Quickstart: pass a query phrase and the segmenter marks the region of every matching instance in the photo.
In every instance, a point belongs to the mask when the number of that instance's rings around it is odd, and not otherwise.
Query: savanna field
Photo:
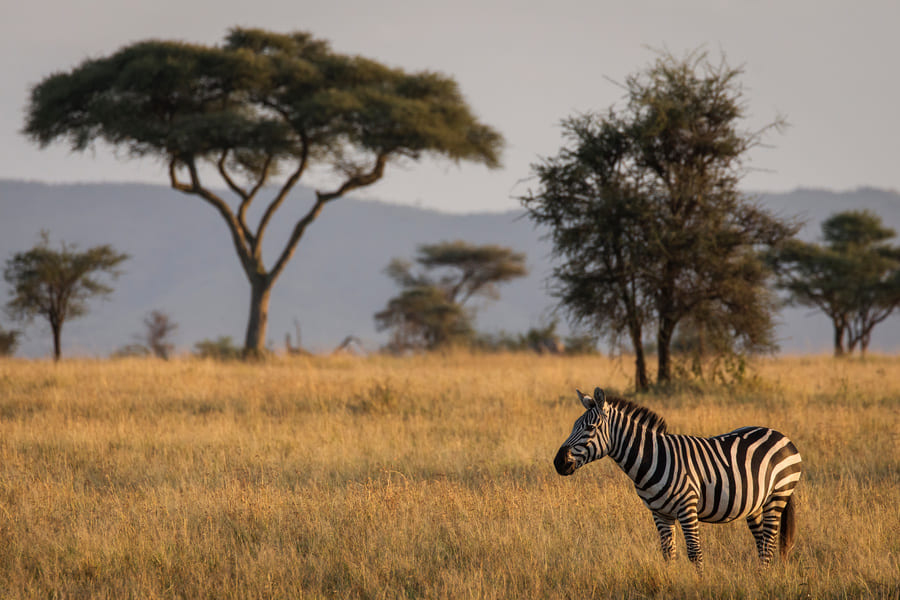
[[[803,455],[805,471],[797,492],[797,543],[788,563],[759,572],[753,539],[744,522],[701,526],[706,573],[700,578],[687,560],[680,531],[676,561],[663,563],[652,518],[634,492],[630,480],[607,458],[565,479],[556,474],[551,460],[582,410],[573,388],[628,393],[632,368],[626,359],[451,354],[415,358],[345,357],[279,358],[258,365],[182,360],[38,361],[0,360],[0,598],[16,598],[900,598],[900,357],[837,361],[828,357],[784,357],[754,361],[742,382],[730,385],[682,385],[669,393],[630,397],[666,417],[671,432],[713,436],[745,425],[768,425],[790,436]]]

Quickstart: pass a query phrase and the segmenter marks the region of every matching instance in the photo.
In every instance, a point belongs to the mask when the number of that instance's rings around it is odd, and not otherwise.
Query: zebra
[[[728,433],[708,438],[669,434],[664,419],[649,409],[620,398],[609,397],[598,386],[591,397],[576,390],[586,412],[576,420],[571,434],[560,448],[553,462],[559,475],[568,476],[586,464],[609,455],[632,480],[638,495],[651,512],[659,534],[663,557],[667,562],[675,557],[674,531],[676,522],[680,524],[685,538],[688,558],[702,574],[703,558],[699,535],[699,522],[722,523],[745,517],[754,538],[762,567],[769,565],[774,553],[776,536],[780,530],[779,549],[785,561],[794,541],[795,529],[793,492],[801,476],[801,456],[792,442],[782,434],[766,427],[744,427]]]

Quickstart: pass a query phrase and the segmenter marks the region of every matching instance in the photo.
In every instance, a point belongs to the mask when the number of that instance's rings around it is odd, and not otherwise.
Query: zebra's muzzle
[[[563,446],[559,450],[554,460],[554,465],[559,475],[566,476],[571,475],[576,469],[576,463],[571,455],[570,448]]]

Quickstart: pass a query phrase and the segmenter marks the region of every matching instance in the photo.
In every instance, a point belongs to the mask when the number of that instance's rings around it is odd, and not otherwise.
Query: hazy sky
[[[188,0],[31,0],[4,3],[0,25],[0,47],[4,77],[0,92],[0,177],[58,182],[121,181],[167,182],[163,166],[150,160],[119,161],[107,146],[81,155],[70,154],[65,145],[40,150],[20,135],[29,88],[51,72],[70,69],[86,58],[104,56],[129,43],[146,38],[173,39],[217,45],[231,26],[252,26],[278,31],[305,30],[330,41],[337,51],[364,55],[409,70],[433,69],[454,76],[477,115],[505,135],[504,169],[490,171],[478,165],[426,162],[390,169],[382,181],[361,192],[362,196],[456,212],[493,211],[519,207],[516,197],[528,190],[531,162],[556,153],[561,145],[559,120],[581,111],[604,110],[622,99],[622,90],[612,83],[648,65],[655,56],[651,48],[666,48],[677,56],[703,45],[715,56],[722,51],[732,66],[743,65],[749,129],[757,128],[781,113],[792,125],[785,133],[768,137],[771,147],[754,150],[745,190],[783,191],[802,186],[841,190],[865,186],[900,189],[900,4],[897,0],[813,1],[697,0],[535,1],[269,0],[200,2]]]

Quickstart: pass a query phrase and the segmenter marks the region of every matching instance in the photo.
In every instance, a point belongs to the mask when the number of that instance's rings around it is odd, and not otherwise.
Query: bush
[[[18,345],[18,339],[21,334],[21,332],[14,330],[4,330],[0,327],[0,356],[12,356],[14,353]]]
[[[207,358],[215,360],[230,360],[239,359],[242,353],[241,349],[234,345],[232,338],[229,336],[221,336],[214,340],[205,339],[194,344],[194,354],[200,358]]]

